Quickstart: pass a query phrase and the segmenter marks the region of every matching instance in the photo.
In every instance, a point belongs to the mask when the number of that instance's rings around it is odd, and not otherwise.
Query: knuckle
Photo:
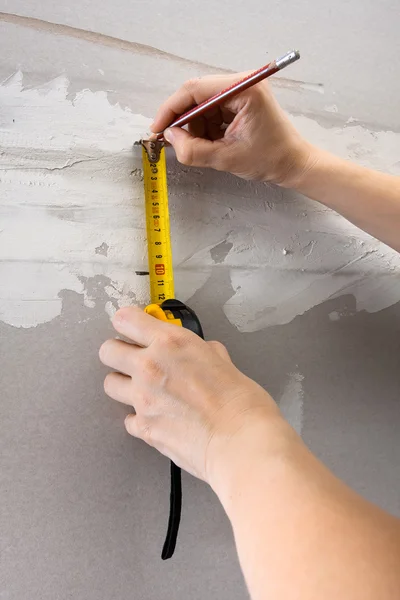
[[[194,78],[191,78],[186,81],[183,85],[183,88],[190,93],[191,93],[198,88],[200,80],[199,76]]]
[[[263,98],[264,94],[264,89],[263,85],[259,86],[260,85],[257,85],[253,87],[251,91],[252,92],[252,96],[256,99],[260,99]]]
[[[252,89],[248,90],[249,96],[249,102],[252,109],[256,110],[260,110],[263,106],[265,102],[265,91],[264,87],[260,85],[255,85]]]
[[[171,331],[165,333],[163,339],[163,344],[167,345],[171,349],[180,349],[186,347],[190,341],[190,336],[188,331],[184,329],[175,326],[171,326]],[[173,330],[172,327],[173,327],[178,331]]]
[[[159,361],[155,360],[150,356],[146,355],[141,359],[140,364],[140,368],[144,376],[149,379],[153,379],[153,380],[158,378],[162,375],[163,371],[162,367]]]
[[[142,393],[138,396],[138,400],[140,405],[141,412],[142,414],[146,414],[152,405],[153,404],[152,400],[152,396],[150,394]]]

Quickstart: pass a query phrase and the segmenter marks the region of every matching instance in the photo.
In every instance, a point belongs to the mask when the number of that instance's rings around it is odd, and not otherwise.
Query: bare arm
[[[398,520],[386,514],[357,495],[336,478],[312,455],[300,440],[288,432],[280,435],[280,446],[274,455],[261,439],[257,445],[254,439],[256,433],[253,429],[252,440],[240,440],[241,448],[247,447],[246,453],[237,451],[236,457],[224,464],[224,472],[214,487],[232,523],[241,565],[253,600],[276,598],[283,600],[377,600],[388,600],[400,594],[400,524]]]
[[[118,333],[132,340],[133,344],[111,339],[101,347],[100,357],[105,364],[120,372],[107,375],[104,388],[112,398],[135,407],[135,414],[127,417],[126,426],[129,433],[151,444],[192,474],[210,483],[223,505],[232,524],[242,569],[253,600],[338,600],[393,600],[400,597],[400,522],[364,500],[335,478],[309,451],[291,427],[285,422],[272,398],[259,386],[236,369],[223,346],[215,342],[205,342],[191,332],[157,320],[136,308],[124,308],[115,315],[114,326]]]
[[[400,178],[368,169],[342,159],[314,147],[310,154],[312,163],[293,184],[293,188],[312,199],[318,201],[339,213],[359,227],[390,246],[400,252]]]

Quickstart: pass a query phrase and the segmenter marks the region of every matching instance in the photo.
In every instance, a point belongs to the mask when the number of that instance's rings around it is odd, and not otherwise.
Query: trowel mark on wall
[[[15,326],[29,327],[51,320],[61,312],[60,290],[67,289],[83,294],[86,305],[93,306],[94,299],[88,283],[92,277],[105,276],[112,281],[106,290],[111,300],[105,308],[110,315],[121,304],[148,302],[148,278],[137,274],[147,270],[146,241],[140,149],[132,152],[132,143],[146,132],[151,120],[109,103],[106,93],[83,90],[71,100],[67,99],[68,81],[63,76],[38,88],[23,89],[22,76],[19,72],[0,86],[2,117],[0,124],[0,185],[2,233],[0,237],[0,319]],[[358,310],[378,311],[400,300],[399,255],[325,208],[263,184],[256,185],[226,176],[196,169],[180,169],[170,164],[171,217],[177,294],[182,301],[188,300],[208,279],[213,268],[228,267],[234,294],[224,307],[226,316],[240,331],[253,331],[272,325],[285,323],[327,299],[346,293],[355,294]],[[400,165],[394,161],[400,142],[400,135],[389,132],[371,133],[359,125],[342,129],[325,129],[310,118],[291,117],[296,126],[313,142],[330,148],[339,155],[360,160],[363,164],[400,174]],[[365,149],[361,157],[354,144]]]
[[[233,246],[232,242],[228,242],[225,240],[215,246],[210,250],[210,254],[212,259],[216,264],[223,263],[226,257],[229,253]]]
[[[297,371],[294,372],[289,374],[289,380],[286,384],[282,395],[278,403],[278,405],[284,417],[297,432],[301,435],[303,423],[303,409],[304,397],[303,384],[304,376]]]

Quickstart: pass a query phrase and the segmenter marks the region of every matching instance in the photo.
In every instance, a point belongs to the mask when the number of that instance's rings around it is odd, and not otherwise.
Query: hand
[[[264,81],[230,99],[220,107],[215,107],[206,114],[189,124],[187,131],[178,127],[167,129],[164,134],[165,139],[172,144],[178,159],[181,163],[192,166],[209,167],[222,171],[228,171],[244,179],[262,180],[288,187],[294,186],[303,172],[308,170],[315,160],[314,156],[315,149],[303,139],[292,125],[270,91],[268,84]],[[188,81],[161,106],[151,127],[152,132],[161,132],[177,117],[193,106],[207,99],[241,79],[246,73],[231,75],[211,76]]]
[[[227,448],[235,447],[232,441],[238,433],[249,430],[266,421],[270,422],[280,415],[278,408],[270,396],[257,384],[245,376],[233,365],[225,348],[217,342],[206,342],[188,330],[158,320],[136,307],[119,309],[112,321],[116,331],[129,339],[132,343],[114,339],[107,340],[100,349],[100,359],[106,365],[118,371],[107,375],[104,384],[105,391],[111,398],[134,407],[136,413],[126,417],[125,426],[130,434],[146,441],[190,473],[210,483],[210,472],[215,470],[215,462],[228,455]]]

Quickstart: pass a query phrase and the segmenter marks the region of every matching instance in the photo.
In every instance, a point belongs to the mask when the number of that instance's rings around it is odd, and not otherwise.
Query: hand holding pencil
[[[287,186],[308,163],[311,146],[300,136],[276,101],[264,79],[279,70],[274,62],[253,73],[210,76],[189,80],[160,107],[151,128],[158,140],[163,137],[174,147],[178,159],[181,163],[192,166],[208,167],[223,171],[227,171],[245,179],[262,180]],[[293,59],[282,64],[289,64],[298,58],[298,53],[288,53],[284,58],[289,56]],[[186,123],[189,131],[180,128]]]

